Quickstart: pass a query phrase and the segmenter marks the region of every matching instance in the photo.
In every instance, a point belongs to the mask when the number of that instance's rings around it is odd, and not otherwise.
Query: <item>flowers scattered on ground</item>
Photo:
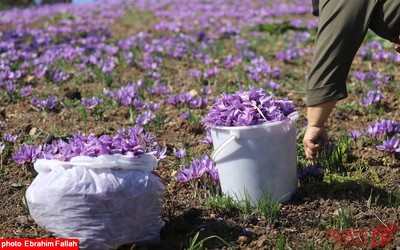
[[[193,188],[197,192],[200,190],[207,190],[210,194],[215,196],[219,194],[219,178],[218,171],[215,164],[209,157],[206,153],[200,158],[196,158],[191,162],[189,166],[185,165],[179,170],[176,178],[177,182],[187,185]]]
[[[103,102],[103,99],[93,96],[95,97],[90,98],[92,99],[83,98],[82,100],[82,104],[88,109],[92,109],[98,105],[99,104]]]
[[[377,145],[376,148],[377,149],[381,151],[383,151],[391,153],[396,152],[400,152],[400,146],[399,148],[400,138],[397,136],[393,136],[392,138],[385,140],[384,140],[382,145]]]
[[[312,182],[312,180],[318,181],[322,181],[324,174],[324,169],[320,166],[312,164],[312,165],[307,166],[303,167],[297,169],[297,177],[301,184],[302,183]]]

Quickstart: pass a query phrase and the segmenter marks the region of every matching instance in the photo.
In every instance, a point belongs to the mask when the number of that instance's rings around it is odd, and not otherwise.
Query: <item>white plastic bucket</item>
[[[232,127],[216,126],[211,128],[211,134],[213,142],[214,151],[211,157],[216,163],[219,175],[222,192],[236,200],[244,200],[249,198],[253,205],[266,196],[270,195],[273,201],[277,201],[284,202],[289,200],[297,188],[297,182],[296,165],[297,159],[296,136],[296,123],[295,121],[298,117],[298,113],[296,112],[289,115],[288,120],[251,126]]]

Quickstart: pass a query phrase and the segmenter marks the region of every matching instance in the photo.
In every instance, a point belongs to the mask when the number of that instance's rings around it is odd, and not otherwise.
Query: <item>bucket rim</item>
[[[284,120],[272,122],[266,122],[259,124],[252,125],[246,126],[211,126],[211,129],[222,130],[245,130],[258,128],[263,127],[271,127],[276,126],[289,122],[291,122],[297,119],[299,115],[300,114],[296,111],[294,112],[293,112],[286,117],[289,118]]]

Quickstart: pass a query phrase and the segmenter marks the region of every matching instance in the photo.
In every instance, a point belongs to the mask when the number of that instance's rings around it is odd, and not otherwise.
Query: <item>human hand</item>
[[[394,48],[396,51],[400,53],[400,36],[396,36],[398,37],[393,38],[391,41],[396,44]]]
[[[303,138],[303,143],[306,156],[307,159],[312,160],[314,159],[318,152],[318,151],[322,149],[323,145],[328,139],[328,137],[324,126],[320,127],[314,126],[307,126],[306,132]]]

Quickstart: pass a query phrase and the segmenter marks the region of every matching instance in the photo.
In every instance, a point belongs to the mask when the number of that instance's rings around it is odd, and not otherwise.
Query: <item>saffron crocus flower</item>
[[[114,57],[111,57],[107,58],[101,67],[101,71],[104,73],[108,73],[112,72],[115,67],[115,61]]]
[[[244,235],[247,236],[251,236],[251,231],[246,227],[244,227],[243,230],[242,229]]]
[[[200,179],[202,177],[206,170],[204,166],[199,159],[195,159],[190,165],[190,169],[192,169],[192,178],[195,179]]]
[[[230,69],[234,68],[234,67],[242,62],[242,58],[239,56],[240,57],[235,57],[231,55],[228,55],[224,60],[224,66],[225,68]]]
[[[272,80],[270,80],[266,82],[265,83],[266,88],[270,88],[275,91],[279,89],[280,87],[280,85],[274,81]]]
[[[147,103],[147,107],[150,108],[148,109],[154,112],[158,110],[161,106],[161,104],[159,103]]]
[[[15,93],[17,88],[17,85],[14,83],[10,81],[7,81],[5,85],[6,89],[9,93]]]
[[[34,163],[38,158],[40,158],[42,147],[40,145],[36,147],[35,145],[24,145],[20,146],[18,151],[12,156],[13,160],[18,164],[30,163]]]
[[[214,77],[219,73],[219,69],[218,67],[214,67],[208,70],[204,73],[204,78],[209,79]]]
[[[398,121],[390,120],[386,120],[382,119],[382,120],[375,122],[371,125],[364,129],[365,133],[373,136],[380,137],[383,135],[393,135],[398,132],[400,131],[400,125],[396,122]]]
[[[358,80],[364,82],[369,79],[368,75],[366,73],[359,71],[355,71],[354,73],[354,77]]]
[[[349,137],[355,140],[357,140],[360,136],[361,138],[361,133],[357,130],[352,130],[354,131],[349,132]]]
[[[205,154],[201,159],[199,158],[194,159],[191,163],[189,167],[185,165],[184,165],[183,169],[179,170],[178,173],[177,181],[180,182],[187,182],[193,179],[194,180],[202,180],[205,175],[205,178],[209,178],[214,181],[217,182],[219,181],[219,176],[216,167],[215,163]]]
[[[376,103],[380,101],[381,100],[386,98],[381,92],[380,90],[372,90],[368,92],[365,97],[362,98],[361,103],[364,107],[369,107],[372,103]]]
[[[30,95],[31,95],[32,91],[33,93],[33,87],[31,85],[27,85],[29,86],[22,87],[20,91],[20,96],[22,97],[26,97]]]
[[[184,166],[182,170],[181,168],[178,172],[177,177],[177,182],[182,183],[186,183],[192,180],[193,172],[193,170],[185,165]]]
[[[300,181],[304,181],[307,178],[311,177],[319,179],[323,177],[323,168],[319,166],[313,165],[309,166],[308,166],[300,168],[297,171],[297,176]]]
[[[206,135],[203,140],[200,141],[200,143],[205,144],[211,145],[212,144],[212,140],[211,131],[209,128],[206,128]]]
[[[82,100],[82,104],[88,109],[92,109],[98,105],[99,104],[103,102],[103,99],[93,96],[95,97],[90,98],[92,99],[83,98]]]
[[[186,149],[182,148],[178,149],[178,151],[175,147],[173,150],[174,156],[175,154],[176,159],[181,159],[185,157],[186,155]]]
[[[57,96],[49,96],[49,97],[43,100],[40,100],[36,97],[32,98],[30,102],[33,105],[43,110],[50,110],[54,108],[57,104]]]
[[[5,141],[10,143],[15,142],[18,137],[18,135],[17,134],[13,135],[9,134],[10,133],[5,133],[3,136],[3,137]]]
[[[166,147],[162,147],[158,145],[154,148],[156,149],[153,151],[155,156],[158,160],[163,159],[167,156],[165,155],[167,150],[167,148]]]
[[[136,121],[137,124],[142,126],[146,125],[149,121],[157,117],[156,116],[152,111],[145,111],[143,112],[137,116]]]
[[[171,105],[175,105],[174,106],[178,103],[177,98],[175,95],[171,95],[167,97],[166,102],[167,103]]]
[[[377,149],[380,151],[391,152],[400,152],[400,146],[399,148],[400,138],[396,136],[393,136],[393,137],[387,140],[383,141],[383,145],[377,145],[376,148]]]
[[[193,78],[200,78],[201,74],[202,74],[201,70],[190,70],[189,72],[189,76]]]
[[[68,80],[69,76],[69,74],[61,71],[62,70],[55,70],[53,73],[52,77],[52,81],[56,83],[62,82]]]
[[[212,91],[210,91],[212,90],[204,86],[202,86],[201,89],[201,93],[206,95],[210,95]]]

